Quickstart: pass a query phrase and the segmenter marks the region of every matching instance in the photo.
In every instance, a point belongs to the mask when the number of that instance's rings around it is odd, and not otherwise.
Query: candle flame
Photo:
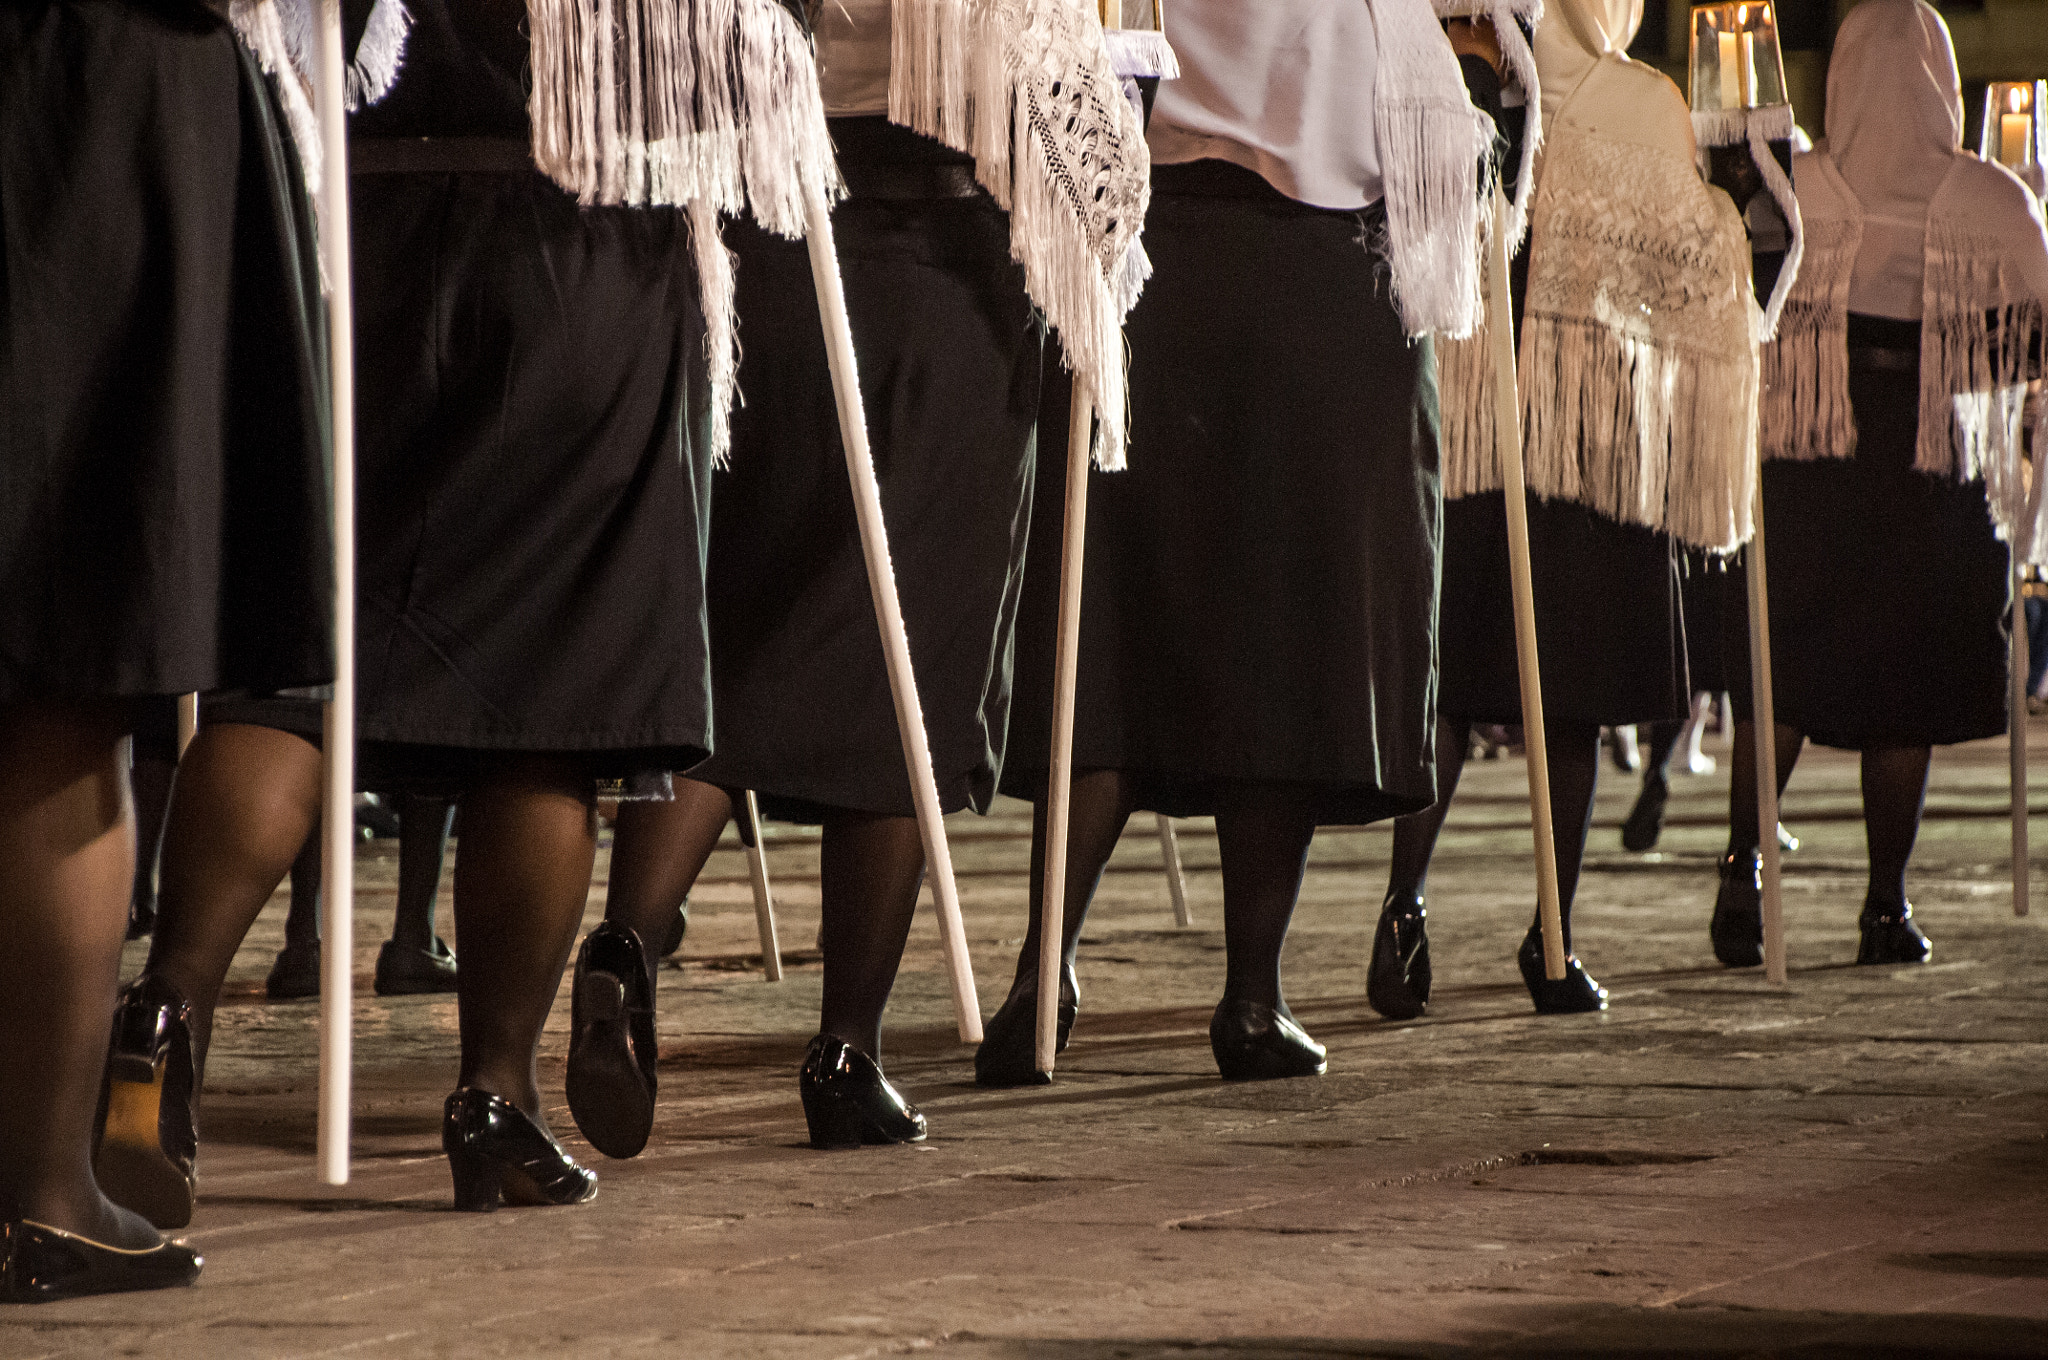
[[[2014,85],[2008,88],[2007,100],[2010,111],[2016,113],[2025,111],[2030,101],[2030,90],[2024,85]]]

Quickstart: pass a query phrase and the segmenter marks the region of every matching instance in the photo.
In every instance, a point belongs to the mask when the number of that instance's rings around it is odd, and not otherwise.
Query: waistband
[[[351,141],[348,149],[350,175],[405,174],[511,174],[536,170],[528,143],[520,139],[480,137],[429,137],[425,138],[368,138]]]

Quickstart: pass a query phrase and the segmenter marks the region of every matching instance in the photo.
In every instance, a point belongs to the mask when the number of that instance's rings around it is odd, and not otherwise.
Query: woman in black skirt
[[[80,0],[9,0],[0,6],[0,558],[0,1301],[19,1302],[191,1283],[200,1258],[103,1194],[90,1162],[122,939],[136,864],[123,739],[143,711],[182,691],[317,686],[332,678],[323,357],[310,211],[274,94],[226,24],[199,4]]]
[[[2026,187],[2002,168],[1960,151],[1960,107],[1954,51],[1941,16],[1916,0],[1872,0],[1843,23],[1829,70],[1826,149],[1798,157],[1793,172],[1810,243],[1777,341],[1766,349],[1767,401],[1763,432],[1777,774],[1782,790],[1806,739],[1860,752],[1869,877],[1859,921],[1858,964],[1922,963],[1932,952],[1906,899],[1905,872],[1917,834],[1932,748],[2005,732],[2011,562],[2004,536],[2020,523],[2018,392],[2040,369],[2042,310],[2048,306],[2048,239]],[[1737,714],[1728,844],[1710,934],[1717,959],[1736,968],[1762,963],[1755,759],[1745,610],[1731,607],[1726,641]],[[1992,392],[2011,401],[2009,417],[1983,407]]]
[[[566,1155],[548,1132],[535,1076],[535,1050],[585,907],[596,845],[595,795],[604,781],[650,791],[710,748],[701,566],[711,449],[704,318],[685,216],[668,208],[583,207],[536,168],[530,156],[524,11],[478,0],[408,0],[415,20],[405,68],[389,98],[353,117],[351,139],[358,370],[359,774],[364,785],[460,797],[463,839],[456,872],[461,1068],[442,1123],[458,1209],[581,1202],[596,1193],[596,1178]],[[189,1092],[203,1070],[215,998],[242,936],[306,839],[318,811],[319,736],[303,706],[264,702],[211,707],[181,771],[168,834],[160,919],[147,968],[125,995],[122,1043],[168,1042],[191,1075],[152,1131],[111,1123],[100,1161],[159,1222],[191,1213],[195,1131]],[[351,36],[363,28],[365,4],[349,9]],[[117,1072],[111,1106],[131,1098]]]
[[[1183,77],[1162,84],[1151,119],[1154,194],[1145,237],[1156,271],[1130,320],[1131,470],[1093,476],[1076,693],[1073,788],[1058,1038],[1064,1047],[1078,1011],[1074,953],[1093,889],[1131,813],[1215,816],[1223,865],[1227,974],[1209,1032],[1217,1068],[1227,1080],[1319,1074],[1326,1054],[1292,1017],[1282,991],[1280,958],[1316,826],[1364,823],[1425,807],[1434,795],[1430,755],[1439,522],[1436,368],[1432,343],[1396,302],[1420,282],[1400,267],[1388,210],[1420,171],[1372,135],[1377,113],[1393,98],[1389,36],[1408,15],[1398,4],[1246,6],[1219,1],[1176,5],[1172,33]],[[1003,779],[1007,792],[1037,801],[1032,917],[1013,985],[976,1058],[977,1081],[993,1087],[1046,1082],[1034,1056],[1038,937],[1059,554],[1056,518],[1034,551],[1020,643],[1016,754]],[[1475,182],[1486,129],[1461,94],[1429,125],[1430,150]],[[1433,19],[1420,8],[1419,50],[1405,54],[1455,88],[1456,68]],[[1060,504],[1065,458],[1050,448],[1041,465],[1041,495]]]

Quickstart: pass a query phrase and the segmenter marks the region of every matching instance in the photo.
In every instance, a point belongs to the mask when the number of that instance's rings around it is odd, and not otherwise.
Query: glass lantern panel
[[[2021,82],[1995,81],[1988,85],[1979,152],[1985,159],[1995,161],[2017,171],[2042,164],[2044,143],[2048,141],[2048,127],[2044,127],[2044,104],[2048,104],[2048,81]]]
[[[1788,103],[1775,12],[1769,0],[1727,0],[1721,3],[1697,4],[1692,7],[1690,43],[1690,106],[1696,111],[1763,107]]]

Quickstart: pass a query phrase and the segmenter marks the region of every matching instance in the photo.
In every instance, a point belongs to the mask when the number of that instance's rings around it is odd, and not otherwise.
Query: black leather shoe
[[[129,1249],[107,1245],[33,1220],[17,1220],[0,1224],[0,1303],[37,1303],[92,1295],[187,1286],[197,1281],[204,1258],[180,1243],[164,1242],[153,1248]]]
[[[489,1092],[464,1086],[451,1093],[445,1104],[442,1138],[453,1181],[456,1210],[492,1213],[503,1203],[518,1205],[562,1205],[588,1202],[597,1194],[597,1177],[571,1159],[550,1134],[516,1106]]]
[[[452,993],[458,991],[459,981],[457,958],[442,939],[436,935],[431,948],[423,950],[402,945],[394,940],[387,940],[380,949],[374,980],[374,992],[380,996],[395,996]]]
[[[1670,787],[1666,778],[1653,775],[1644,780],[1637,799],[1622,828],[1621,839],[1624,849],[1633,852],[1645,852],[1654,848],[1660,839]]]
[[[657,951],[658,956],[664,958],[672,956],[680,947],[686,937],[689,921],[689,908],[688,899],[686,894]]]
[[[1261,1003],[1224,998],[1215,1011],[1208,1031],[1214,1057],[1222,1079],[1234,1081],[1278,1079],[1323,1074],[1327,1069],[1326,1048],[1313,1040],[1295,1020]]]
[[[1540,927],[1532,927],[1518,952],[1517,962],[1538,1014],[1562,1014],[1604,1011],[1608,1006],[1607,991],[1590,978],[1574,955],[1567,955],[1565,977],[1555,981],[1546,978]]]
[[[836,1036],[820,1033],[810,1042],[800,1073],[800,1090],[812,1147],[819,1149],[842,1149],[870,1145],[921,1142],[928,1136],[926,1120],[886,1079],[873,1059]]]
[[[1867,898],[1859,918],[1860,940],[1856,962],[1860,965],[1885,965],[1925,963],[1931,955],[1931,943],[1915,923],[1910,903],[1883,903]]]
[[[975,1081],[981,1086],[1002,1088],[1051,1084],[1051,1075],[1038,1069],[1036,1062],[1037,976],[1035,968],[1015,986],[1000,1008],[984,1027],[984,1037],[975,1054]],[[1065,1052],[1078,1011],[1078,983],[1071,965],[1062,965],[1061,991],[1057,1014],[1056,1053]]]
[[[266,995],[270,1000],[295,1000],[318,996],[320,989],[321,948],[318,938],[309,941],[287,944],[280,950],[266,979],[265,987]]]
[[[103,1098],[105,1113],[94,1155],[95,1174],[102,1191],[116,1203],[142,1215],[159,1228],[179,1228],[190,1224],[196,1193],[196,1123],[193,1107],[195,1081],[187,1002],[169,982],[146,973],[122,991],[115,1012]]]
[[[658,1080],[654,1005],[642,943],[633,929],[606,921],[591,931],[579,950],[572,983],[572,1033],[566,1080],[568,1104],[579,1130],[598,1151],[611,1158],[630,1158],[642,1151],[651,1133]]]
[[[1720,884],[1710,924],[1710,937],[1716,959],[1728,967],[1755,967],[1763,963],[1761,907],[1761,855],[1756,851],[1726,853],[1719,862]]]
[[[1410,894],[1390,896],[1383,905],[1374,938],[1367,980],[1367,1001],[1380,1015],[1399,1020],[1413,1019],[1425,1013],[1432,980],[1423,898]]]

